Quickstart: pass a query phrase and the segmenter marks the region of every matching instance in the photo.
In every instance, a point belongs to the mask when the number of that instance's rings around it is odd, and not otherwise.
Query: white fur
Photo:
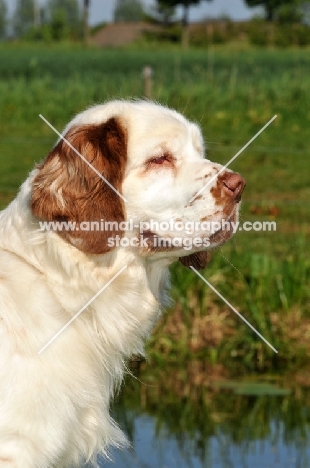
[[[189,254],[182,249],[157,253],[143,253],[137,248],[118,248],[104,255],[88,255],[66,242],[55,232],[38,232],[38,219],[33,216],[29,202],[36,168],[23,185],[16,199],[0,215],[0,468],[58,468],[75,466],[87,459],[94,459],[98,452],[107,454],[110,446],[123,447],[127,440],[109,414],[110,401],[122,380],[126,361],[134,354],[143,354],[143,343],[150,333],[166,301],[165,289],[168,284],[168,265],[180,256]],[[152,103],[116,101],[88,109],[76,117],[65,130],[64,134],[73,125],[101,123],[113,116],[120,118],[128,134],[128,163],[122,191],[127,200],[126,207],[127,217],[138,222],[152,219],[160,221],[172,219],[199,220],[205,216],[218,221],[223,218],[209,187],[196,202],[188,203],[192,197],[220,167],[204,159],[204,144],[198,127],[176,112]],[[143,174],[142,167],[148,157],[159,155],[164,151],[170,151],[176,158],[177,172],[165,168]],[[128,266],[63,333],[40,354],[38,352],[124,265]],[[170,231],[170,235],[186,235]]]

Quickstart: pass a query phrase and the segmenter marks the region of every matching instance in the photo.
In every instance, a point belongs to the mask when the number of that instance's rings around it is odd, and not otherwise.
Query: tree
[[[47,5],[47,9],[48,15],[51,19],[55,15],[57,11],[62,11],[65,16],[67,23],[71,26],[75,26],[81,19],[79,4],[77,0],[48,0]]]
[[[13,26],[15,35],[19,37],[25,34],[29,29],[35,22],[35,18],[36,6],[34,0],[17,0],[16,7],[13,18]]]
[[[192,5],[196,5],[200,3],[201,3],[202,0],[157,0],[158,5],[162,7],[173,7],[182,6],[183,8],[183,13],[182,22],[183,26],[188,26],[189,18],[189,9]],[[211,0],[205,0],[208,1],[213,1]]]
[[[189,10],[192,5],[196,5],[200,3],[202,0],[157,0],[158,5],[159,5],[167,7],[174,7],[181,6],[183,7],[182,28],[182,45],[183,49],[188,47],[189,39],[188,27],[189,21]],[[208,1],[213,1],[211,0],[205,0]]]
[[[70,36],[79,38],[82,36],[83,22],[79,6],[78,0],[48,0],[46,8],[46,15],[47,21],[50,25],[52,30],[52,37],[57,40],[61,40],[66,39]]]
[[[266,14],[266,18],[268,21],[272,21],[276,19],[276,14],[283,8],[287,9],[286,10],[290,7],[292,12],[296,12],[296,11],[300,5],[300,0],[245,0],[249,7],[262,6],[264,7]]]
[[[114,12],[114,22],[120,22],[122,21],[127,22],[132,22],[139,21],[143,18],[144,12],[143,6],[140,0],[117,0],[116,6]]]
[[[4,0],[0,0],[0,38],[1,38],[5,37],[6,33],[7,19],[7,9],[6,4]]]
[[[89,14],[90,0],[84,0],[83,5],[83,36],[84,44],[87,45],[89,41]]]
[[[156,17],[157,22],[158,21],[165,26],[168,26],[173,20],[173,18],[175,14],[175,6],[172,6],[165,3],[159,0],[158,0],[156,5],[153,8],[154,13]]]

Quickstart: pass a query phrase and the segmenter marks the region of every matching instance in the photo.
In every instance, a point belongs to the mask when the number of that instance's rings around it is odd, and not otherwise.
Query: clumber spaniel
[[[95,458],[98,453],[107,454],[110,446],[123,447],[127,440],[109,414],[110,401],[122,380],[126,361],[134,354],[143,354],[143,345],[165,305],[169,264],[180,259],[185,266],[204,267],[208,259],[207,250],[225,242],[232,234],[232,230],[223,228],[222,222],[236,222],[244,183],[240,176],[204,158],[204,144],[199,128],[174,110],[149,102],[116,101],[93,107],[76,116],[64,130],[66,141],[60,139],[44,161],[31,172],[14,201],[0,214],[0,468],[59,468],[73,466]]]

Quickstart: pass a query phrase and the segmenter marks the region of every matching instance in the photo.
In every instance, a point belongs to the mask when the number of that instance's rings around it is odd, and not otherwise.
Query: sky
[[[256,13],[261,11],[259,8],[251,9],[245,6],[245,2],[242,0],[214,0],[210,2],[202,0],[198,6],[192,6],[190,9],[190,21],[198,21],[207,17],[207,16],[216,17],[220,16],[224,14],[235,20],[243,20],[248,19]],[[113,20],[113,12],[116,4],[116,0],[90,0],[90,25],[104,21],[109,22]],[[144,5],[148,8],[153,4],[154,6],[155,0],[143,0]]]
[[[192,6],[190,9],[190,21],[198,21],[210,17],[214,18],[224,15],[228,16],[232,19],[237,20],[244,20],[248,19],[255,14],[261,12],[260,8],[249,9],[245,4],[244,0],[218,0],[206,1],[202,0],[198,6]],[[113,21],[113,14],[116,3],[116,0],[90,0],[90,24],[93,25],[103,22],[109,22]],[[15,10],[16,0],[7,0],[7,4],[11,13]],[[141,0],[148,10],[155,2],[155,0]],[[42,5],[47,2],[44,0],[35,0]]]

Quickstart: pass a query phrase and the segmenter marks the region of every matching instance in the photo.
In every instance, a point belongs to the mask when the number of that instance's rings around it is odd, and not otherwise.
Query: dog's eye
[[[147,165],[148,167],[153,166],[172,166],[173,164],[174,159],[172,155],[168,153],[166,153],[160,156],[151,158],[147,161]]]
[[[161,165],[162,164],[166,161],[167,161],[167,157],[164,155],[165,156],[158,157],[151,160],[152,163],[155,164]]]

